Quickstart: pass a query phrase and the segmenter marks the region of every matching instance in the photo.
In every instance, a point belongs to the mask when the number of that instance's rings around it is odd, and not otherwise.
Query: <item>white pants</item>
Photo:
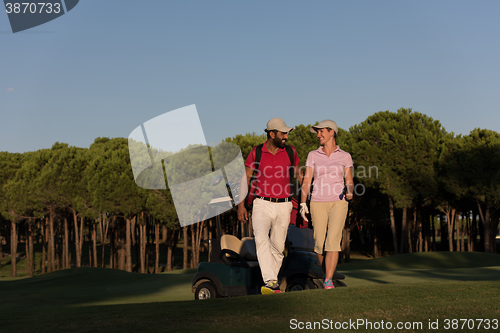
[[[291,202],[275,203],[256,198],[253,202],[252,222],[255,239],[257,253],[257,257],[261,271],[264,283],[272,280],[276,280],[279,273],[284,255],[283,254],[287,232],[290,221],[290,215],[293,207]]]

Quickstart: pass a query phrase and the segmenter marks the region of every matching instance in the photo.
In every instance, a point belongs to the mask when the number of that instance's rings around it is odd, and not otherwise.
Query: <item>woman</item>
[[[315,251],[325,276],[323,287],[330,290],[335,287],[332,280],[338,261],[342,233],[348,209],[348,200],[352,200],[354,187],[353,181],[352,160],[350,154],[340,149],[336,143],[336,139],[338,130],[335,122],[331,120],[323,120],[317,125],[310,128],[311,132],[316,133],[321,146],[308,154],[305,173],[302,186],[300,212],[305,221],[307,221],[306,215],[309,211],[306,204],[312,179],[314,180],[310,206],[311,210],[311,217],[314,229]]]

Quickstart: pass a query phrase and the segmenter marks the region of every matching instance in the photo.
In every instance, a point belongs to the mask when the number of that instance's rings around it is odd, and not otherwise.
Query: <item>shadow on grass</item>
[[[7,313],[17,312],[21,313],[29,308],[34,310],[61,307],[89,305],[118,304],[175,301],[195,299],[191,290],[192,270],[187,274],[145,274],[131,273],[115,270],[99,268],[79,268],[59,271],[26,279],[0,282],[0,317]]]

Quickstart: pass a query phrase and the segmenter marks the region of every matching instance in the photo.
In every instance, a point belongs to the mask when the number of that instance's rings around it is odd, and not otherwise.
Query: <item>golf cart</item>
[[[212,250],[209,262],[200,263],[193,279],[192,288],[196,299],[202,299],[260,294],[261,285],[264,285],[256,253],[256,247],[254,238],[245,236],[242,240],[232,235],[222,234],[221,227],[220,214],[217,214],[216,219],[217,238],[212,240]],[[285,247],[285,256],[278,277],[278,282],[282,292],[297,291],[312,289],[323,289],[323,273],[318,261],[317,256],[312,250],[313,242],[312,230],[307,228],[299,228],[290,224]],[[213,208],[222,211],[231,204],[231,197],[213,199],[210,204]],[[343,274],[335,272],[333,279],[336,287],[346,285],[341,281],[345,278]]]

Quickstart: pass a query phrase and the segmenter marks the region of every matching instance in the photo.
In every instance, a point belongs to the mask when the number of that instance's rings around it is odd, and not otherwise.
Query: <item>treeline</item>
[[[42,273],[82,265],[84,242],[88,245],[87,264],[95,267],[108,265],[112,268],[146,273],[159,271],[160,243],[167,247],[167,270],[172,269],[172,252],[180,239],[184,244],[183,268],[197,267],[201,248],[210,247],[203,240],[211,239],[214,225],[209,219],[181,229],[169,190],[145,190],[136,185],[131,167],[127,139],[98,138],[87,150],[58,143],[51,148],[23,154],[0,152],[0,245],[3,238],[10,247],[12,276],[16,276],[17,245],[24,243],[29,276],[37,270]],[[401,109],[396,112],[378,112],[348,131],[340,129],[338,139],[339,146],[352,154],[357,195],[351,204],[349,219],[344,231],[344,240],[352,239],[352,244],[369,246],[375,257],[383,252],[396,253],[439,250],[459,250],[497,252],[495,237],[497,233],[500,214],[500,136],[495,131],[475,129],[465,137],[446,132],[438,121],[410,109]],[[308,152],[318,147],[317,136],[309,131],[309,125],[297,125],[290,135],[288,143],[296,146],[303,166]],[[247,134],[225,140],[239,145],[245,159],[253,145],[265,142],[265,135]],[[237,223],[233,212],[225,213],[225,231],[240,236],[248,236],[249,226]],[[439,232],[446,247],[437,248],[436,236]],[[344,253],[349,256],[351,240],[344,241]],[[35,260],[35,246],[41,246],[42,258]],[[109,257],[105,258],[104,246],[109,246]],[[435,217],[440,216],[437,229]]]
[[[110,267],[128,271],[150,272],[150,263],[154,262],[154,271],[158,272],[160,239],[168,247],[167,271],[172,268],[172,251],[179,238],[179,225],[174,207],[168,190],[145,190],[136,186],[130,165],[127,139],[119,138],[114,139],[98,138],[89,149],[70,147],[66,144],[57,143],[51,148],[23,154],[2,152],[0,156],[0,207],[2,214],[0,218],[0,241],[3,237],[10,246],[12,276],[16,276],[17,246],[21,239],[25,246],[28,274],[33,275],[36,269],[42,273],[51,272],[55,270],[82,266],[84,240],[88,239],[88,265],[104,267],[106,260]],[[188,231],[198,238],[199,228],[191,227],[184,230],[185,247],[187,247]],[[37,243],[42,246],[42,258],[35,261],[34,248]],[[184,268],[198,263],[189,261],[185,250]],[[109,259],[104,257],[104,246],[109,245]],[[137,262],[132,262],[132,249],[134,245]],[[192,250],[197,248],[197,244],[190,244]],[[98,243],[101,248],[99,258]]]

